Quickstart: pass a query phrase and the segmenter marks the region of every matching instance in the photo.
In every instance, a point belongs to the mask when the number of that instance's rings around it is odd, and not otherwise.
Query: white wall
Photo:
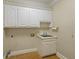
[[[34,48],[38,48],[40,44],[40,39],[37,38],[37,33],[41,31],[50,31],[48,32],[52,33],[50,30],[46,29],[41,29],[33,28],[35,29],[32,28],[28,29],[20,28],[22,29],[18,28],[16,29],[6,29],[3,31],[7,34],[4,34],[4,52],[7,52],[9,50],[15,51],[16,50],[20,50]],[[31,37],[31,35],[30,37],[31,33],[35,33],[35,37]],[[11,35],[13,35],[13,38],[11,38]]]
[[[4,30],[3,35],[3,47],[4,55],[9,49],[8,41],[7,37],[6,30]],[[6,49],[6,47],[7,47],[7,48]]]
[[[74,34],[75,34],[74,32],[75,28],[74,30],[75,24],[74,25],[75,19],[75,18],[74,14],[75,16],[74,11],[74,5],[75,7],[74,2],[75,4],[74,0],[63,0],[59,1],[56,5],[55,4],[53,8],[54,18],[54,24],[57,25],[58,25],[59,29],[58,33],[57,34],[59,39],[57,41],[57,51],[61,53],[61,54],[65,56],[69,59],[75,59],[75,50],[74,52],[75,48],[75,43]]]

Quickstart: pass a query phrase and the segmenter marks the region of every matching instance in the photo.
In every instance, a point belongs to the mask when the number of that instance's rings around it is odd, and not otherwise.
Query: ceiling
[[[6,4],[10,4],[20,6],[32,8],[41,9],[47,10],[51,10],[55,4],[59,1],[61,0],[4,0],[5,5]]]
[[[31,0],[29,1],[33,1],[45,3],[49,3],[53,1],[54,0]]]
[[[6,1],[10,1],[19,2],[17,1],[21,2],[25,2],[29,1],[38,2],[42,3],[49,4],[52,2],[57,1],[55,0],[3,0]]]

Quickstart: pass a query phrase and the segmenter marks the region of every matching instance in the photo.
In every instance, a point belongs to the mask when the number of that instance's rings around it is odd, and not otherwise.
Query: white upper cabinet
[[[30,21],[30,9],[29,8],[19,7],[18,8],[18,17],[17,15],[18,19],[17,18],[18,23],[17,21],[18,26],[22,26],[20,27],[25,26],[23,27],[27,26],[31,26],[29,25],[30,23],[29,19]]]
[[[30,24],[34,27],[40,27],[40,20],[39,15],[40,17],[39,12],[39,10],[30,8]]]
[[[39,22],[40,23],[38,19],[37,13],[38,14],[37,10],[35,9],[30,8],[18,7],[18,26],[22,26],[26,27],[24,26],[29,27],[39,27],[40,26]]]
[[[14,6],[8,5],[4,5],[4,26],[7,27],[28,27],[26,28],[31,27],[40,27],[40,22],[48,22],[52,23],[53,22],[52,19],[53,16],[51,11],[45,10],[36,9],[23,7]]]
[[[49,22],[50,24],[49,28],[50,27],[52,27],[53,21],[53,15],[52,11],[44,10],[40,10],[40,22]]]
[[[40,21],[45,22],[51,22],[53,18],[52,19],[53,15],[52,17],[52,12],[47,10],[40,10],[40,17],[41,17]]]
[[[6,5],[4,5],[4,27],[15,27],[16,26],[17,18],[17,10],[16,6]]]
[[[31,21],[30,21],[32,25],[35,25],[40,27],[39,24],[40,26],[40,22],[50,22],[50,26],[51,26],[53,21],[52,22],[53,18],[52,11],[45,10],[35,9],[30,8],[30,15]]]

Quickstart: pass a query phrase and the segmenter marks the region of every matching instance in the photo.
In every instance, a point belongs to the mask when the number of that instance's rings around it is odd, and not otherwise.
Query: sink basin
[[[52,37],[52,35],[41,35],[39,36],[46,37]]]

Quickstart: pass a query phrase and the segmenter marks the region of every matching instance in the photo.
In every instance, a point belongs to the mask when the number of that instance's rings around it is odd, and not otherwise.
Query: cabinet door
[[[17,7],[9,5],[4,5],[4,27],[10,27],[14,26],[15,27],[16,26],[17,16]]]
[[[41,49],[41,55],[44,56],[50,55],[56,53],[56,41],[53,41],[49,42],[42,42]]]
[[[50,22],[51,23],[50,26],[51,28],[53,21],[53,15],[52,11],[44,10],[40,10],[40,19],[41,17],[40,21],[43,22]]]
[[[21,27],[25,26],[29,26],[30,22],[29,24],[30,16],[30,12],[29,8],[19,7],[18,8],[18,21],[17,19],[18,23],[18,26],[23,26]]]
[[[32,27],[40,27],[40,16],[39,18],[40,14],[39,16],[39,10],[38,9],[34,9],[30,8],[30,23]]]
[[[40,17],[41,17],[40,21],[47,22],[51,22],[51,21],[53,17],[52,12],[47,10],[40,10]]]

